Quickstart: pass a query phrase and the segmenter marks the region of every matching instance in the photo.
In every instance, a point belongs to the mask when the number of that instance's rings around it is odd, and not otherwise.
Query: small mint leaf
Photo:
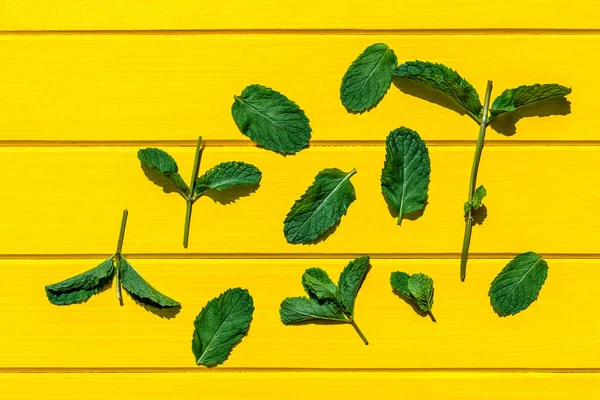
[[[181,194],[185,197],[189,194],[189,188],[178,172],[178,167],[173,157],[163,150],[156,148],[147,148],[138,150],[137,157],[144,166],[152,169],[166,178],[176,187]]]
[[[154,288],[139,275],[122,255],[118,262],[119,276],[123,288],[137,300],[145,304],[160,308],[167,308],[179,306],[180,303],[163,294]]]
[[[308,295],[313,298],[320,300],[337,300],[337,296],[338,288],[331,280],[326,272],[320,268],[308,268],[302,276],[302,283]]]
[[[490,112],[491,117],[493,118],[504,113],[513,111],[518,108],[548,99],[564,97],[571,93],[571,88],[555,84],[536,84],[532,85],[523,85],[516,88],[506,90],[494,100]]]

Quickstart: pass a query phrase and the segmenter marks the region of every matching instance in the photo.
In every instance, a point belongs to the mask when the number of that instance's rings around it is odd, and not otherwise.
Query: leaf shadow
[[[515,111],[503,113],[491,121],[490,126],[497,132],[506,136],[513,136],[516,132],[516,125],[520,119],[530,117],[545,117],[557,115],[567,115],[571,113],[571,104],[566,97],[549,99],[518,108]]]
[[[179,193],[175,186],[170,180],[147,165],[141,164],[141,167],[146,177],[156,185],[162,188],[164,193]]]
[[[392,289],[393,293],[396,295],[413,308],[413,309],[419,316],[424,317],[428,317],[428,315],[433,322],[437,322],[435,318],[432,313],[429,313],[425,312],[419,308],[417,304],[413,302],[410,298],[406,296],[401,292],[394,289]],[[433,289],[433,294],[435,294],[435,289]]]
[[[438,91],[421,84],[400,78],[394,78],[393,84],[401,91],[406,94],[417,97],[429,102],[434,103],[440,106],[456,112],[461,115],[467,115],[466,111],[446,95]]]
[[[249,196],[258,190],[260,183],[252,185],[242,185],[221,191],[215,190],[209,190],[205,192],[203,196],[209,197],[215,202],[224,205],[230,204],[236,202],[238,199]]]
[[[429,203],[428,200],[428,196],[425,201],[422,209],[414,211],[415,212],[408,213],[403,216],[402,220],[409,220],[414,221],[421,217],[424,213]],[[397,220],[399,215],[399,211],[395,210],[390,203],[386,200],[388,210],[390,214],[393,218]]]
[[[175,318],[182,308],[181,305],[173,307],[162,307],[154,303],[150,303],[146,300],[136,295],[125,290],[122,290],[126,293],[133,299],[136,304],[142,307],[147,311],[152,313],[163,319],[170,319]]]
[[[478,225],[482,225],[485,220],[486,219],[488,214],[488,210],[486,206],[484,205],[480,205],[482,206],[478,209],[472,212],[473,222]]]

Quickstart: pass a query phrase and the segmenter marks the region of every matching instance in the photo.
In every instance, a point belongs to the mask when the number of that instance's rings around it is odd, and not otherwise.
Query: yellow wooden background
[[[598,125],[600,3],[592,0],[507,0],[500,2],[469,0],[408,1],[242,0],[225,2],[196,0],[93,1],[59,0],[0,0],[0,204],[2,209],[0,247],[0,399],[181,399],[366,398],[479,399],[596,399],[600,397],[599,253],[597,246],[600,162]],[[459,255],[464,223],[462,213],[478,127],[468,117],[406,94],[393,86],[377,108],[363,115],[348,114],[339,101],[339,83],[348,65],[369,43],[387,42],[401,61],[419,59],[440,62],[455,68],[483,93],[486,80],[494,80],[494,98],[505,88],[523,84],[556,82],[572,87],[570,115],[520,119],[512,136],[489,129],[479,179],[488,189],[486,222],[474,228],[467,282],[458,281]],[[201,171],[223,160],[254,162],[264,173],[259,191],[226,207],[205,197],[195,204],[189,250],[181,248],[184,202],[176,194],[166,195],[145,177],[134,154],[140,147],[160,145],[175,156],[187,181],[197,135],[207,138]],[[127,298],[120,308],[111,289],[80,305],[59,308],[48,303],[43,287],[94,266],[114,250],[122,208],[131,210],[124,248],[137,270],[160,290],[182,302],[184,309],[173,319],[159,318]],[[335,278],[351,257],[370,253],[373,266],[358,297],[355,317],[372,344],[365,347],[349,326],[283,326],[277,309],[283,297],[301,294],[300,275],[306,267],[321,266]],[[292,98],[307,112],[314,130],[310,148],[288,158],[257,148],[237,130],[229,112],[233,97],[251,82],[270,86]],[[429,145],[432,167],[429,204],[422,218],[397,226],[385,207],[379,184],[386,134],[402,124],[418,131]],[[334,235],[316,246],[291,246],[282,235],[282,218],[318,171],[326,167],[359,170],[353,179],[358,197]],[[250,332],[224,365],[210,370],[195,366],[191,349],[192,321],[206,301],[232,286],[248,287],[257,306]],[[501,319],[492,311],[487,294],[490,281],[512,256],[527,249],[543,253],[551,269],[538,301],[520,315]],[[388,283],[390,271],[425,272],[435,280],[435,323],[419,316],[392,292]],[[496,129],[511,134],[509,123]]]

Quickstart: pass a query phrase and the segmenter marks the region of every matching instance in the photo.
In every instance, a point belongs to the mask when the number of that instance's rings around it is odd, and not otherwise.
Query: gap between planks
[[[330,29],[154,29],[136,29],[128,30],[124,29],[94,30],[0,30],[0,35],[46,36],[87,35],[417,35],[446,35],[450,36],[473,35],[600,35],[600,29],[528,28],[503,28],[439,29],[351,29],[343,28],[337,29]]]
[[[129,147],[152,146],[177,147],[195,147],[198,140],[170,140],[138,141],[134,140],[128,141],[41,141],[37,140],[5,141],[0,141],[0,147],[73,147]],[[485,140],[485,145],[491,147],[521,147],[544,146],[569,147],[593,147],[600,146],[600,140],[563,141],[559,140],[526,140],[518,141],[492,140]],[[312,140],[307,148],[314,147],[385,147],[385,140]],[[250,147],[259,148],[261,147],[248,140],[203,140],[204,147]],[[476,145],[476,140],[425,140],[427,145],[433,147],[470,147]]]
[[[255,259],[259,260],[280,259],[351,259],[366,255],[361,253],[287,253],[283,254],[271,253],[126,253],[129,259]],[[73,260],[106,258],[112,255],[108,253],[98,253],[96,254],[0,254],[0,260]],[[461,253],[370,253],[369,256],[373,259],[424,259],[428,260],[437,259],[460,259]],[[539,253],[546,259],[600,259],[600,254],[596,253],[583,254],[551,253]],[[469,253],[469,259],[511,259],[520,253]]]
[[[600,373],[600,368],[292,368],[280,367],[276,368],[264,367],[241,368],[229,367],[206,368],[192,367],[68,367],[32,367],[30,368],[0,368],[0,373],[121,373],[241,373],[316,373],[404,373],[408,374],[415,373],[479,373],[483,374],[490,373],[537,373],[541,374],[554,373],[558,374],[569,373],[583,374]]]

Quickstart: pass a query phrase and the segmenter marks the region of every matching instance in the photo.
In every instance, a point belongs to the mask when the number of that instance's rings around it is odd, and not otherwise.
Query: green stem
[[[123,213],[119,236],[117,245],[117,249],[115,255],[115,262],[117,263],[116,282],[116,296],[119,301],[120,305],[123,305],[121,286],[120,279],[120,272],[118,266],[118,261],[120,260],[121,256],[122,249],[127,219],[128,215],[128,211],[126,208]]]
[[[347,316],[349,322],[354,328],[366,346],[367,345],[370,344],[369,343],[367,339],[358,326],[352,316],[348,315]]]
[[[198,139],[195,154],[194,162],[192,171],[190,187],[190,191],[187,197],[186,202],[186,211],[184,227],[184,233],[183,244],[184,248],[188,248],[189,231],[191,218],[191,214],[194,195],[195,189],[195,183],[197,178],[199,166],[201,150],[202,143],[202,139],[201,135]]]
[[[469,203],[473,203],[473,196],[475,191],[477,175],[484,143],[486,129],[488,122],[489,105],[492,89],[492,81],[488,81],[480,124],[480,129],[471,172],[469,188],[469,195],[468,199]],[[470,210],[466,217],[465,231],[464,236],[461,258],[460,276],[462,281],[464,281],[466,277],[466,266],[468,255],[471,234],[473,215],[472,216],[473,210]]]

